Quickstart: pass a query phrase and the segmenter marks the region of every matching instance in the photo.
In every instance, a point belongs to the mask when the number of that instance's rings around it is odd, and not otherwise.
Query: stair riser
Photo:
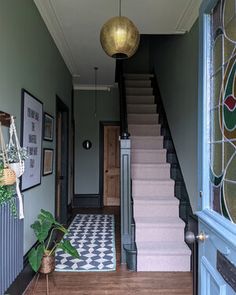
[[[131,162],[134,163],[144,163],[148,164],[157,163],[165,163],[166,161],[166,152],[165,150],[160,152],[159,151],[153,152],[134,152],[133,150],[131,157]]]
[[[134,211],[134,218],[137,217],[147,217],[145,216],[152,217],[178,217],[179,215],[179,208],[177,204],[159,204],[157,203],[148,205],[146,204],[141,203],[141,204],[135,202]]]
[[[148,126],[136,125],[129,125],[128,128],[130,134],[134,136],[160,136],[161,134],[160,125],[156,125],[152,126],[153,125]]]
[[[129,88],[138,87],[149,87],[150,89],[151,85],[151,80],[126,80],[125,83],[126,87],[131,87]]]
[[[135,88],[126,88],[126,95],[153,95],[153,89],[151,88],[145,87],[147,88],[136,87],[138,88],[133,87]]]
[[[131,139],[131,147],[135,149],[162,149],[163,147],[163,140],[162,138],[150,139],[149,138],[144,141],[142,137],[142,139],[134,138],[136,139]]]
[[[132,167],[132,178],[135,179],[169,179],[170,177],[170,167],[145,167],[139,166],[141,167]]]
[[[180,241],[178,242],[184,241],[184,228],[182,227],[176,227],[172,226],[166,227],[160,227],[157,223],[154,227],[150,225],[149,227],[140,225],[142,224],[136,224],[136,242],[167,242]]]
[[[152,74],[132,74],[132,73],[130,74],[126,73],[128,74],[124,74],[124,77],[128,80],[151,80],[149,79],[154,77],[154,75]]]
[[[189,255],[174,255],[176,256],[168,255],[170,256],[164,255],[158,255],[152,256],[140,254],[138,257],[137,262],[137,271],[165,271],[169,272],[182,271],[186,271],[186,272],[190,271],[190,259]]]
[[[129,104],[127,107],[127,113],[130,114],[155,114],[156,112],[156,105],[152,104],[148,105],[137,104],[139,105]]]
[[[133,196],[141,196],[139,197],[145,196],[149,197],[160,196],[174,196],[174,183],[169,183],[165,184],[161,183],[146,183],[142,181],[137,180],[133,180],[132,185],[132,190]]]
[[[127,104],[154,104],[155,101],[153,96],[127,96],[126,100],[127,102]]]
[[[128,124],[158,124],[159,120],[158,115],[156,114],[138,115],[132,114],[129,115],[128,113]]]

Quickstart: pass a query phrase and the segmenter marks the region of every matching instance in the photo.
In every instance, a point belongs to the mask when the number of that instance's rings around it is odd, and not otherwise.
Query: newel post
[[[120,181],[121,203],[121,263],[126,263],[126,254],[124,248],[124,244],[131,244],[131,227],[132,215],[131,192],[131,169],[130,160],[131,146],[131,142],[129,138],[121,138],[120,141]]]

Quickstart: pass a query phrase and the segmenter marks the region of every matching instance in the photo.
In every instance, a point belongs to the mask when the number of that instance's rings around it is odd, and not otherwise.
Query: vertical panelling
[[[17,276],[23,268],[23,220],[20,220],[16,217],[12,216],[10,206],[10,204],[4,204],[0,206],[0,295],[3,295],[5,290],[7,289]]]

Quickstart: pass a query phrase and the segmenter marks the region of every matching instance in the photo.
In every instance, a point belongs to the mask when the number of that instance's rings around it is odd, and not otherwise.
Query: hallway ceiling
[[[74,78],[74,88],[92,88],[94,85],[94,67],[98,66],[98,83],[101,88],[115,84],[114,83],[115,61],[104,53],[101,47],[99,37],[101,27],[109,18],[118,14],[118,0],[34,0],[35,3],[65,62]],[[137,26],[141,34],[182,34],[190,30],[197,17],[200,4],[202,0],[122,0],[122,15],[129,17]]]

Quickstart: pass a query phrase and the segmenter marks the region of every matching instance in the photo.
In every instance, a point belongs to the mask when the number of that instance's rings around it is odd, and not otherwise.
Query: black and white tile
[[[115,239],[114,232],[114,215],[85,214],[77,214],[69,228],[68,233],[64,236],[71,241],[72,245],[76,247],[80,257],[80,259],[74,258],[60,249],[56,253],[56,271],[112,271],[116,269]]]

